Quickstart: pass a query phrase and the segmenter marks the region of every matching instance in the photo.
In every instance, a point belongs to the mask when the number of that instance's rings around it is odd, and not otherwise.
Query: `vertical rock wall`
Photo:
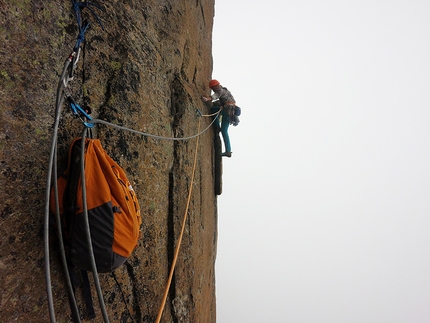
[[[0,322],[49,322],[44,269],[43,224],[46,179],[53,126],[57,83],[64,64],[76,41],[78,27],[70,1],[0,0],[0,148],[0,286]],[[216,199],[213,169],[213,131],[206,131],[198,140],[174,141],[148,138],[98,124],[94,131],[106,150],[126,171],[138,195],[143,218],[142,237],[137,248],[128,262],[112,274],[100,274],[104,297],[111,322],[154,322],[158,312],[185,210],[196,148],[198,153],[192,196],[179,258],[161,322],[215,322],[215,291],[214,268],[216,249]],[[202,94],[209,93],[207,82],[212,72],[211,39],[215,0],[168,1],[164,0],[114,0],[97,2],[105,8],[104,12],[95,9],[105,28],[104,32],[87,8],[82,11],[83,18],[91,22],[91,28],[87,31],[74,79],[69,83],[72,96],[82,106],[91,106],[92,116],[140,131],[170,137],[189,136],[209,125],[210,119],[197,117],[196,109],[207,112],[199,99]],[[50,234],[52,287],[58,322],[69,322],[71,317],[55,233]],[[64,157],[73,138],[80,136],[82,125],[64,104],[59,131],[59,155]],[[93,322],[103,322],[94,293],[97,317]],[[85,313],[81,295],[78,291],[79,306]]]

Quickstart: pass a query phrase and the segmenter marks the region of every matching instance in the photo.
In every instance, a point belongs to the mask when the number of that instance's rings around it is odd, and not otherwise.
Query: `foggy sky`
[[[223,193],[219,198],[219,224],[216,275],[217,287],[217,322],[368,323],[428,322],[430,315],[430,197],[429,111],[430,93],[430,3],[426,1],[274,1],[257,2],[216,0],[213,45],[214,77],[231,91],[242,110],[241,123],[229,129],[233,158],[223,160]]]

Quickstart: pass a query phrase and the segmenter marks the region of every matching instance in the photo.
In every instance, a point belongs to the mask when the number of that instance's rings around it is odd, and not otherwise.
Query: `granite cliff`
[[[78,27],[71,1],[0,0],[0,113],[0,224],[0,322],[49,322],[45,281],[43,230],[46,180],[53,127],[57,83],[65,61],[77,39]],[[105,149],[126,171],[138,195],[143,220],[142,235],[137,248],[126,264],[111,274],[100,274],[103,295],[111,322],[154,322],[159,310],[173,255],[185,211],[195,152],[198,148],[193,191],[179,256],[161,322],[216,322],[214,269],[217,235],[217,196],[220,192],[215,183],[215,173],[221,164],[215,163],[217,136],[210,130],[200,136],[198,146],[195,139],[177,141],[149,138],[98,124],[94,130],[95,137],[100,139]],[[199,117],[197,110],[207,112],[200,99],[201,95],[210,93],[207,85],[212,69],[211,40],[215,0],[172,1],[162,0],[116,0],[96,2],[106,10],[94,9],[101,19],[104,31],[89,9],[82,10],[82,18],[92,25],[86,33],[74,78],[69,84],[72,95],[80,105],[91,108],[93,117],[140,131],[167,137],[181,137],[195,135],[200,120],[202,130],[210,124],[210,118]],[[55,231],[50,236],[52,288],[57,322],[69,322],[71,318]],[[64,104],[58,135],[59,155],[64,157],[73,138],[81,136],[82,124]],[[94,296],[97,317],[93,322],[103,322]],[[79,305],[83,309],[82,298],[78,292]]]

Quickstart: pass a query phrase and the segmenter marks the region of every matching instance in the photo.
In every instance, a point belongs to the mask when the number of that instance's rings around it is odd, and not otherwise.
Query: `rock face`
[[[43,233],[46,182],[53,129],[57,85],[65,61],[77,41],[78,27],[71,1],[0,0],[0,113],[0,202],[0,322],[49,322],[45,276]],[[191,183],[193,188],[179,255],[161,322],[215,322],[215,285],[214,270],[217,234],[217,194],[214,183],[214,134],[210,129],[197,138],[181,141],[151,138],[103,125],[97,125],[93,132],[113,159],[124,168],[138,195],[143,220],[142,239],[127,263],[111,274],[99,274],[110,322],[155,322],[159,310],[186,209],[188,194]],[[209,126],[211,118],[198,116],[197,110],[207,112],[200,99],[201,95],[210,93],[207,85],[212,69],[211,40],[215,0],[176,1],[156,0],[98,1],[106,11],[94,9],[101,19],[105,30],[100,27],[88,8],[82,9],[82,19],[91,22],[91,28],[87,31],[73,80],[69,84],[69,92],[79,105],[91,108],[93,117],[143,132],[168,137],[185,137],[193,135]],[[55,231],[51,227],[50,240],[51,274],[55,313],[58,322],[70,322],[71,316]],[[82,124],[64,103],[58,135],[58,156],[65,156],[72,139],[81,135]],[[94,322],[103,322],[94,290],[93,297],[97,316]],[[77,290],[79,308],[85,313],[81,291]],[[195,177],[192,172],[197,149]]]

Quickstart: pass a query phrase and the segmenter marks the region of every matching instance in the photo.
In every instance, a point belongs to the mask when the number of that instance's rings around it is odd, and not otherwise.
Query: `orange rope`
[[[182,239],[184,231],[187,218],[188,211],[191,198],[195,172],[197,161],[197,157],[199,138],[197,136],[195,153],[191,179],[189,192],[187,202],[185,213],[183,219],[181,231],[178,240],[175,250],[174,256],[167,283],[165,289],[161,306],[160,307],[157,318],[155,322],[158,323],[160,322],[162,314],[163,313],[167,297],[171,283],[175,267],[177,260]],[[199,118],[198,127],[198,133],[200,130],[200,120]]]

